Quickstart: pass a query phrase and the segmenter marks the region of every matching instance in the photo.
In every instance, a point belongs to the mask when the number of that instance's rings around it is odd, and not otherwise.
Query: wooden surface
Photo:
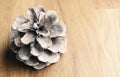
[[[0,77],[120,77],[120,0],[0,0]],[[39,5],[40,4],[44,6],[48,9],[46,10],[51,9],[55,10],[58,14],[60,18],[60,20],[63,20],[67,26],[67,34],[68,42],[67,51],[63,56],[62,54],[61,60],[57,63],[46,68],[38,71],[23,65],[23,64],[15,59],[15,55],[10,51],[9,46],[9,42],[8,35],[9,37],[10,26],[15,18],[20,15],[24,13],[27,8]]]

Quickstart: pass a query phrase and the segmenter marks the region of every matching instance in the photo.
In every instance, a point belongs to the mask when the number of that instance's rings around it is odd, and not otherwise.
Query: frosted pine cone
[[[27,17],[21,16],[17,17],[14,22],[12,26],[11,35],[10,33],[11,43],[11,47],[12,51],[16,53],[16,58],[20,61],[24,62],[27,65],[32,66],[36,69],[41,69],[53,63],[56,63],[60,58],[60,54],[63,53],[64,53],[66,46],[66,41],[65,36],[66,28],[64,23],[58,20],[56,13],[56,12],[51,10],[46,13],[45,14],[45,9],[41,6],[37,6],[39,7],[32,8],[28,8],[27,11],[28,16]]]

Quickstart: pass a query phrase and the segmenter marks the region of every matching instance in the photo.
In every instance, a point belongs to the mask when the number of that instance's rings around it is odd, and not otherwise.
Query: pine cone
[[[28,16],[26,17],[22,15],[16,18],[14,22],[13,23],[10,35],[11,43],[11,50],[16,53],[16,58],[20,61],[26,64],[26,65],[34,67],[36,69],[41,69],[53,63],[55,63],[59,61],[61,53],[64,53],[66,48],[66,39],[65,37],[66,27],[64,23],[60,21],[58,21],[58,18],[55,11],[50,10],[46,13],[44,8],[41,6],[37,6],[39,7],[32,8],[28,8],[27,11]]]

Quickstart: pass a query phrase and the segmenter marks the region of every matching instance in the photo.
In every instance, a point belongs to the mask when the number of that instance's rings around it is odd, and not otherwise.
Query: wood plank
[[[120,77],[120,25],[120,0],[0,0],[0,77]],[[25,10],[30,7],[33,7],[39,5],[39,4],[45,6],[47,10],[51,10],[52,9],[56,11],[58,13],[60,20],[64,21],[67,27],[67,38],[68,40],[67,51],[63,56],[62,54],[61,60],[57,63],[50,66],[44,69],[40,70],[34,70],[18,61],[15,58],[15,54],[13,54],[9,48],[9,35],[10,27],[12,23],[16,17],[22,14],[25,14]]]

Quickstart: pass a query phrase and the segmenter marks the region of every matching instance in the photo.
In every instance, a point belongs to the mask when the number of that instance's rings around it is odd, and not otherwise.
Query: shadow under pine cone
[[[4,55],[3,60],[5,62],[3,62],[7,69],[12,70],[12,68],[15,69],[25,69],[36,70],[31,67],[28,67],[28,66],[21,62],[16,59],[16,54],[12,52],[10,48],[8,48],[4,51]]]

